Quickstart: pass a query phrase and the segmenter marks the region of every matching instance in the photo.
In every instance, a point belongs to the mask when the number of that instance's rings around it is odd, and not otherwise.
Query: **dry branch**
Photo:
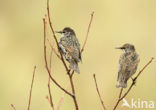
[[[59,49],[59,44],[55,34],[55,32],[53,28],[50,16],[49,5],[49,0],[47,0],[47,9],[48,17],[50,28],[53,34],[53,38],[54,38],[57,45],[58,51]],[[71,74],[68,72],[70,72],[66,64],[62,55],[60,51],[58,52],[60,52],[61,60],[67,72],[67,74]]]
[[[60,110],[60,108],[63,102],[64,98],[64,94],[63,94],[58,103],[57,108],[56,110]]]
[[[119,100],[120,99],[123,91],[123,88],[121,88],[119,96]]]
[[[92,12],[91,15],[89,24],[87,29],[87,33],[85,37],[85,40],[81,49],[81,55],[84,50],[86,43],[87,42],[90,29],[92,22],[94,14],[94,12]],[[71,78],[72,77],[74,73],[74,69],[71,74]]]
[[[85,38],[84,43],[81,50],[81,54],[83,52],[88,38],[88,36],[92,22],[93,18],[94,12],[92,12],[91,15],[90,21],[88,26],[87,33]]]
[[[11,103],[11,107],[14,109],[12,110],[16,110],[15,106],[12,104]]]
[[[102,99],[100,92],[98,88],[98,85],[96,79],[96,75],[94,73],[93,76],[96,88],[100,101],[104,110],[106,110],[106,108]]]
[[[30,110],[31,99],[33,86],[35,74],[36,68],[36,66],[34,66],[33,76],[32,79],[30,91],[29,98],[28,106],[27,110]]]
[[[150,58],[152,59],[141,69],[137,75],[132,81],[131,85],[122,97],[121,98],[122,93],[122,89],[121,88],[120,93],[119,97],[120,97],[117,101],[113,109],[114,110],[116,110],[117,107],[120,102],[121,100],[122,102],[122,99],[126,97],[131,90],[132,88],[135,84],[137,79],[140,75],[150,63],[153,63],[151,62],[155,59],[154,58]]]
[[[56,85],[57,86],[66,93],[72,97],[73,97],[73,95],[62,87],[52,76],[50,71],[48,67],[47,59],[46,50],[46,26],[45,19],[43,19],[44,29],[44,54],[45,66],[47,71],[50,78]]]
[[[73,99],[75,106],[76,110],[79,110],[77,100],[76,101],[75,89],[72,77],[74,73],[74,72],[73,70],[71,74],[70,75],[71,70],[67,67],[66,61],[65,63],[63,56],[60,51],[59,51],[61,59],[60,59],[62,62],[65,68],[69,78],[72,91],[72,94],[74,95],[70,95]],[[49,23],[51,31],[52,31],[53,37],[54,38],[57,45],[58,51],[59,49],[59,44],[55,34],[55,32],[53,28],[50,16],[49,5],[49,0],[47,0],[47,10]],[[93,15],[94,13],[91,14],[91,19],[88,27],[87,34],[85,39],[84,44],[82,47],[81,53],[84,49],[85,45],[87,41],[88,36],[92,21],[93,17]],[[65,92],[67,92],[66,89]],[[46,55],[46,50],[45,53]],[[47,70],[48,72],[48,67]],[[49,75],[50,77],[50,72]]]
[[[48,89],[50,100],[50,104],[52,108],[52,110],[55,110],[52,98],[51,90],[50,85],[50,78],[49,76],[48,83]]]
[[[52,51],[56,54],[56,55],[61,61],[61,57],[56,51],[53,44],[51,43],[50,38],[48,34],[48,30],[47,21],[47,15],[45,15],[45,25],[46,31],[45,29],[46,33],[46,37],[50,46]],[[51,64],[50,63],[50,65],[51,65]]]
[[[75,106],[76,110],[79,110],[77,100],[76,98],[74,85],[72,77],[71,78],[69,73],[68,75],[69,77],[72,90],[73,98],[72,96]]]

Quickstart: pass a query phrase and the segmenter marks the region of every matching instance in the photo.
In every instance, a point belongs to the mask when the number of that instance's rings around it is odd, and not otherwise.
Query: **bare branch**
[[[62,104],[63,104],[65,94],[64,92],[60,99],[57,105],[57,109],[55,110],[60,110]],[[66,90],[69,86],[69,82],[66,87]]]
[[[121,88],[119,96],[119,100],[120,99],[123,91],[123,88]]]
[[[68,74],[69,77],[72,90],[72,94],[75,96],[72,97],[75,105],[76,110],[79,110],[77,101],[75,93],[75,89],[72,77],[71,78],[70,74]]]
[[[50,100],[48,96],[44,97],[47,99],[50,104]]]
[[[51,30],[53,34],[53,36],[56,42],[58,48],[59,48],[59,44],[55,34],[55,32],[53,28],[50,16],[49,5],[49,0],[47,0],[47,8],[48,18]]]
[[[48,89],[49,93],[50,101],[49,101],[52,108],[52,110],[55,110],[52,98],[51,90],[50,85],[50,76],[48,79]],[[52,52],[54,51],[51,51],[50,54],[50,71],[51,73],[51,69],[52,59]],[[48,31],[47,34],[48,36]],[[47,29],[46,28],[46,30],[47,30]]]
[[[98,90],[98,85],[96,79],[96,75],[94,73],[93,76],[94,79],[97,92],[102,105],[103,109],[106,110],[106,108],[103,101],[101,96],[100,93],[99,88]]]
[[[34,68],[32,80],[30,91],[29,98],[28,106],[27,110],[30,110],[30,106],[31,102],[32,91],[34,80],[36,68],[36,66],[34,66]]]
[[[63,102],[64,98],[64,95],[66,94],[63,94],[58,103],[57,109],[55,110],[60,110],[60,108]]]
[[[49,4],[49,0],[47,0],[47,10],[49,23],[51,30],[53,34],[53,36],[56,42],[58,50],[59,50],[59,44],[55,34],[55,32],[53,28],[52,23],[50,17]],[[61,56],[61,60],[68,74],[70,74],[70,72],[66,64],[62,55],[60,51],[59,51]]]
[[[59,88],[72,97],[74,96],[66,90],[61,86],[60,87],[60,83],[59,85],[56,80],[52,77],[51,73],[48,67],[47,59],[46,54],[46,30],[45,32],[46,28],[45,23],[45,19],[43,19],[44,27],[44,54],[45,66],[50,78]]]
[[[47,18],[47,15],[45,15],[45,20],[46,32],[46,37],[51,48],[51,50],[55,53],[57,57],[61,60],[61,56],[58,54],[53,46],[53,45],[50,40],[48,33]]]
[[[73,71],[71,76],[70,74],[71,70],[69,68],[68,70],[67,64],[66,64],[62,55],[60,51],[58,52],[60,52],[61,60],[64,66],[69,77],[72,90],[72,92],[73,96],[72,96],[75,106],[76,110],[79,110],[78,105],[75,94],[75,90],[73,81],[72,77],[74,73],[74,71]],[[56,42],[58,50],[59,50],[59,44],[55,34],[55,31],[54,31],[50,17],[49,4],[49,0],[47,0],[47,10],[49,23],[51,30],[53,34],[53,36]],[[83,46],[81,52],[83,51],[88,37],[88,35],[90,28],[93,17],[93,12],[91,15],[91,21],[90,21],[87,33],[85,41]]]
[[[72,78],[74,74],[74,70],[73,70],[70,76]]]
[[[15,106],[12,104],[11,103],[11,107],[14,109],[12,110],[16,110]]]
[[[138,74],[134,79],[136,80],[144,70],[154,59],[153,56],[150,61],[145,65],[141,71],[140,70]]]
[[[49,44],[52,50],[61,61],[61,58],[59,54],[58,54],[50,41],[48,37],[47,39]]]
[[[52,52],[54,51],[51,51],[50,54],[50,71],[52,67]]]
[[[87,32],[84,43],[81,50],[81,54],[84,50],[84,48],[86,44],[88,37],[88,36],[90,29],[93,18],[94,12],[92,12],[91,15],[90,22],[89,23]]]
[[[153,63],[151,62],[155,59],[154,58],[150,58],[152,59],[141,69],[137,75],[133,80],[130,87],[129,88],[122,97],[121,96],[120,94],[120,96],[121,98],[118,99],[115,106],[114,106],[113,110],[116,110],[117,107],[120,102],[121,100],[122,102],[122,99],[126,97],[131,90],[132,88],[135,84],[137,79],[140,75],[150,63]],[[121,92],[119,93],[121,94]]]
[[[52,108],[52,110],[55,110],[52,98],[51,90],[50,85],[50,78],[49,76],[48,83],[48,88],[50,100],[50,104]]]
[[[85,40],[81,49],[81,55],[84,50],[88,37],[91,26],[94,14],[94,12],[92,12],[91,15],[90,20],[87,31],[85,38]],[[74,71],[72,71],[71,76],[72,77],[74,73]]]
[[[61,56],[61,60],[64,66],[69,77],[72,90],[73,95],[71,95],[73,99],[75,106],[76,110],[79,110],[78,107],[77,101],[75,95],[75,91],[73,81],[71,76],[70,78],[70,71],[67,66],[62,55],[60,51],[59,51]],[[56,42],[58,50],[59,50],[59,44],[55,34],[55,31],[54,31],[50,17],[49,4],[49,0],[47,0],[47,9],[49,22],[51,30],[53,34],[53,36]]]

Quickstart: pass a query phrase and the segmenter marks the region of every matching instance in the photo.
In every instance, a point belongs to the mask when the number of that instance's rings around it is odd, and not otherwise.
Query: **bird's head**
[[[125,51],[126,52],[134,52],[135,50],[135,49],[134,45],[127,43],[123,45],[123,46],[115,48],[117,49],[121,49]]]
[[[58,33],[62,34],[62,36],[66,37],[70,36],[75,35],[75,34],[74,30],[69,27],[65,27],[62,31],[55,31]]]

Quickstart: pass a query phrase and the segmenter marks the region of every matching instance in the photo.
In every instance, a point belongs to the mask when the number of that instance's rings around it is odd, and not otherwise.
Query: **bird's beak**
[[[117,47],[114,49],[126,49],[123,47]]]
[[[54,32],[62,34],[64,32],[62,31],[56,31]]]

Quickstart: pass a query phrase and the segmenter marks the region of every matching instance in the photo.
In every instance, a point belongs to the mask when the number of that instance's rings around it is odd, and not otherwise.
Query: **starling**
[[[66,27],[62,30],[64,31],[57,31],[57,33],[60,33],[62,35],[60,39],[59,45],[61,54],[63,55],[66,60],[67,61],[68,61],[70,65],[69,64],[69,68],[75,71],[75,72],[80,73],[78,65],[78,62],[82,61],[81,60],[81,58],[80,45],[75,33],[74,30],[68,27]]]
[[[125,44],[121,47],[115,48],[117,49],[121,49],[125,52],[120,56],[119,63],[119,68],[118,72],[117,83],[116,87],[119,88],[119,87],[124,88],[128,87],[127,86],[127,82],[130,77],[136,72],[138,66],[139,60],[140,62],[139,57],[140,56],[136,53],[134,45],[126,43],[127,44]]]

